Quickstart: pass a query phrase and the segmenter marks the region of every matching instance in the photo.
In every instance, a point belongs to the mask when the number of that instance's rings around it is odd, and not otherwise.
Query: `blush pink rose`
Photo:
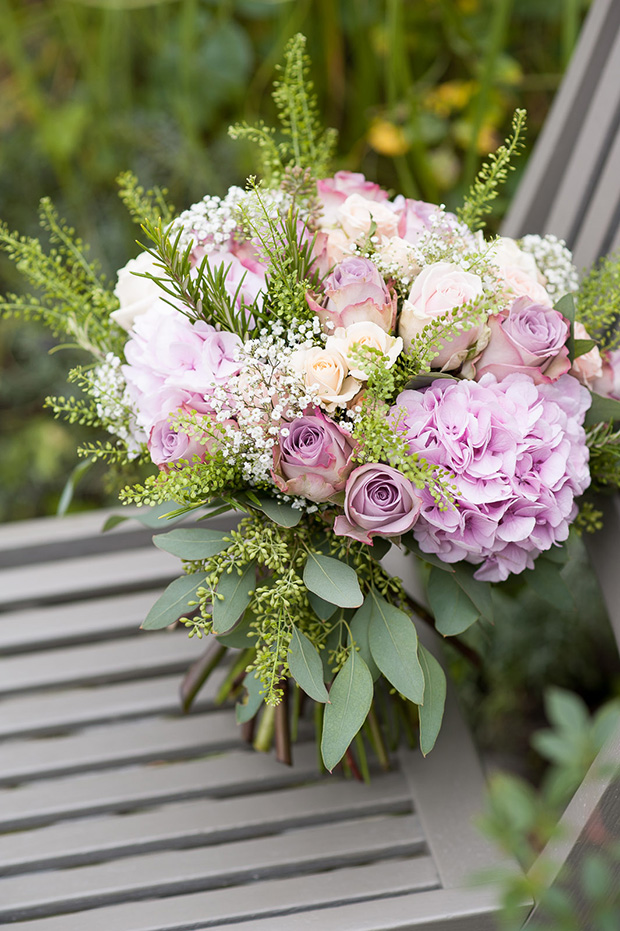
[[[575,358],[570,373],[581,382],[585,386],[594,390],[593,386],[595,382],[603,377],[603,360],[598,346],[595,346],[587,352]],[[574,339],[587,340],[591,338],[583,324],[575,320],[574,327]]]
[[[331,178],[317,180],[317,191],[322,210],[320,226],[330,226],[335,224],[338,209],[351,194],[360,194],[366,199],[381,202],[387,201],[388,195],[379,185],[366,180],[363,174],[347,171],[339,171]]]
[[[357,256],[351,256],[338,265],[324,283],[325,293],[328,299],[325,307],[319,305],[311,295],[307,296],[308,304],[318,315],[324,327],[328,330],[349,325],[360,321],[373,322],[389,333],[393,329],[396,311],[396,298],[391,295],[383,279],[375,265],[368,259]]]
[[[339,515],[334,522],[334,531],[336,535],[346,536],[370,544],[374,535],[384,537],[399,536],[412,528],[418,518],[421,507],[421,496],[412,482],[396,469],[386,465],[369,463],[356,468],[348,478],[345,491],[345,515]]]
[[[506,314],[491,316],[488,321],[491,332],[490,341],[475,364],[477,381],[488,373],[492,373],[499,381],[510,374],[518,373],[530,375],[535,384],[551,383],[570,370],[569,352],[566,343],[569,333],[569,323],[559,312],[545,305],[535,303],[525,296],[514,301]]]
[[[335,423],[318,411],[293,421],[282,428],[279,446],[274,449],[273,479],[279,489],[286,494],[303,496],[317,503],[332,499],[345,488],[346,479],[353,467],[351,460],[356,445],[350,436]]]
[[[454,263],[438,262],[425,266],[414,281],[408,298],[404,301],[398,328],[399,335],[403,338],[406,351],[410,348],[414,337],[420,334],[429,323],[441,317],[453,309],[471,301],[483,294],[483,287],[481,277],[464,270]],[[459,335],[443,341],[443,348],[438,352],[432,367],[447,370],[457,369],[462,363],[470,351],[484,336],[484,329],[481,325],[462,330]]]
[[[600,377],[593,380],[592,385],[589,385],[592,391],[602,396],[611,398],[616,400],[620,400],[620,349],[603,351],[602,358],[602,373]]]

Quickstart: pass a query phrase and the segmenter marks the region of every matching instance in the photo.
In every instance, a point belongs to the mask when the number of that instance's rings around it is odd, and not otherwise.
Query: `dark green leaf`
[[[375,536],[372,543],[369,547],[368,551],[373,558],[379,561],[385,557],[391,549],[392,541],[388,539]]]
[[[539,556],[535,561],[534,569],[524,571],[523,579],[536,593],[540,597],[560,611],[570,614],[575,608],[573,597],[561,573],[561,565]]]
[[[106,532],[110,530],[119,525],[129,519],[127,516],[119,514],[111,514],[106,520],[101,528],[101,532]]]
[[[430,606],[434,616],[437,630],[445,636],[452,636],[460,633],[467,629],[478,619],[480,612],[458,583],[454,576],[441,571],[434,567],[430,571],[427,591]]]
[[[596,341],[591,339],[574,339],[574,357],[577,358],[587,353],[597,345]]]
[[[620,401],[602,396],[590,391],[592,398],[592,404],[585,417],[585,426],[592,426],[600,422],[620,421]]]
[[[554,309],[563,315],[569,321],[570,327],[569,337],[566,344],[568,349],[570,362],[573,362],[575,357],[575,350],[574,327],[576,310],[573,294],[566,294],[555,303]]]
[[[424,704],[419,707],[420,739],[420,748],[422,753],[425,757],[433,748],[440,730],[444,711],[446,695],[446,678],[442,668],[433,655],[420,644],[419,649],[419,658],[425,681]]]
[[[454,578],[457,583],[463,590],[465,594],[475,606],[483,617],[492,623],[494,618],[494,612],[492,596],[492,588],[490,583],[474,579],[473,576],[476,567],[463,563],[458,563],[454,565]]]
[[[314,593],[309,591],[308,596],[309,602],[315,613],[321,620],[325,621],[330,619],[337,609],[337,606],[323,599]]]
[[[304,570],[303,579],[308,589],[331,603],[341,607],[351,608],[360,606],[364,600],[355,571],[345,563],[339,560],[316,553],[310,552]]]
[[[263,702],[263,698],[261,694],[262,685],[259,679],[255,677],[254,671],[251,671],[244,677],[243,684],[247,692],[247,697],[245,702],[237,703],[235,707],[237,724],[242,724],[247,722],[257,713]]]
[[[323,681],[323,666],[318,652],[307,636],[293,625],[292,634],[288,656],[288,661],[291,673],[299,686],[313,699],[319,702],[329,702],[329,697]]]
[[[418,642],[417,633],[410,617],[398,608],[388,602],[373,589],[372,595],[371,617],[369,627],[369,643],[372,656],[378,667],[391,684],[403,695],[416,704],[423,703],[425,690],[424,675],[418,657]]]
[[[142,625],[142,629],[158,629],[168,626],[186,613],[192,613],[193,608],[188,605],[189,601],[195,600],[197,589],[205,584],[206,576],[204,571],[182,576],[171,583],[149,611]]]
[[[380,676],[380,671],[372,657],[369,642],[369,627],[372,609],[372,597],[369,593],[366,597],[363,604],[356,612],[350,622],[349,627],[354,641],[359,649],[359,653],[366,663],[372,676],[375,681]]]
[[[223,599],[214,596],[213,603],[213,629],[216,634],[223,634],[230,630],[236,623],[250,603],[251,595],[256,583],[255,576],[256,561],[252,561],[245,566],[239,575],[235,569],[230,573],[226,573],[221,576],[216,589],[216,595],[222,595]]]
[[[322,758],[326,767],[330,772],[341,759],[367,717],[373,699],[373,683],[371,675],[365,663],[356,651],[351,651],[347,660],[335,678],[330,691],[330,703],[325,706],[321,747]]]
[[[56,511],[56,516],[64,516],[73,498],[76,487],[80,479],[93,465],[96,460],[93,457],[79,462],[72,470],[65,484],[58,503]]]
[[[188,560],[198,560],[208,558],[224,550],[230,546],[232,541],[226,533],[194,527],[179,528],[164,534],[158,534],[153,539],[154,544],[159,548],[168,552],[180,558]]]
[[[294,509],[288,504],[279,502],[273,498],[261,497],[258,501],[257,507],[264,512],[266,516],[279,525],[288,528],[294,527],[300,522],[303,512],[299,509]]]

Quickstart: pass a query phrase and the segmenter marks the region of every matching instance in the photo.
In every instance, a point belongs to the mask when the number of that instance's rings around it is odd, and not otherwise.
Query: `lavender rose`
[[[396,311],[396,299],[390,295],[386,285],[376,266],[369,259],[353,256],[342,261],[325,281],[325,292],[329,300],[326,307],[322,307],[309,295],[307,299],[310,306],[318,315],[324,327],[331,323],[335,327],[345,327],[359,321],[369,321],[377,324],[388,333],[393,330]]]
[[[491,330],[491,339],[476,364],[476,381],[491,372],[499,380],[513,373],[528,374],[536,384],[549,383],[555,381],[569,370],[570,364],[566,342],[569,332],[569,324],[561,314],[548,306],[532,302],[528,297],[520,297],[511,304],[508,313],[490,317],[488,323]]]
[[[286,494],[302,496],[316,502],[326,501],[344,489],[347,476],[353,467],[351,459],[355,446],[351,436],[317,410],[315,413],[295,420],[281,430],[280,444],[274,451],[274,466],[272,476],[278,488]]]
[[[410,530],[417,520],[421,506],[420,494],[412,482],[396,469],[385,465],[365,464],[352,471],[346,484],[345,495],[345,514],[337,517],[334,524],[334,534],[350,537],[370,544],[374,535],[385,537],[398,536]]]
[[[149,433],[148,445],[152,460],[160,469],[165,471],[183,461],[191,464],[197,456],[202,461],[207,451],[208,436],[201,437],[191,436],[184,432],[175,428],[168,419],[156,422]]]

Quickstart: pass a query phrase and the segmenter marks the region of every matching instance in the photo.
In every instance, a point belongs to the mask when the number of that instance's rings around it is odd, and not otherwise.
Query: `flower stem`
[[[381,767],[384,771],[388,771],[391,767],[388,753],[379,721],[373,701],[367,717],[374,748]]]
[[[282,700],[275,708],[275,736],[276,758],[280,763],[292,766],[291,743],[289,713],[289,700],[288,681],[286,679],[281,680],[280,687],[283,692]]]
[[[214,640],[208,645],[204,654],[189,667],[181,683],[180,694],[182,708],[185,713],[189,711],[196,696],[212,672],[222,660],[227,651],[226,647]]]
[[[265,705],[260,719],[259,724],[253,745],[255,750],[262,752],[268,752],[271,748],[274,735],[275,725],[275,715],[276,707],[269,705]]]

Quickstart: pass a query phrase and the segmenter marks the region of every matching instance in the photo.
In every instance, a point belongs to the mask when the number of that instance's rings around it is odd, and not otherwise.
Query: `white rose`
[[[376,226],[376,231],[379,236],[396,236],[398,232],[398,217],[391,208],[383,203],[369,200],[358,194],[351,194],[337,210],[337,219],[344,232],[352,239],[358,240],[362,235],[368,235],[373,222]]]
[[[152,256],[147,252],[143,252],[136,258],[131,260],[117,272],[118,280],[114,292],[120,303],[120,309],[113,311],[110,315],[115,322],[126,331],[130,332],[136,318],[157,304],[161,304],[163,309],[168,309],[169,305],[162,299],[164,294],[161,288],[151,279],[138,276],[147,273],[161,275],[162,269],[157,266]]]
[[[523,252],[514,240],[508,237],[498,237],[487,254],[488,259],[502,271],[505,267],[517,267],[521,269],[534,280],[544,285],[544,278],[539,271],[533,256],[528,253]]]
[[[357,367],[358,363],[350,354],[354,347],[372,347],[383,354],[385,367],[390,368],[395,362],[403,347],[403,341],[401,337],[395,337],[391,336],[375,323],[361,321],[351,324],[345,328],[341,327],[337,328],[333,336],[327,338],[325,350],[336,352],[343,356],[349,368],[350,375],[359,380],[366,380],[369,376]]]
[[[333,412],[337,406],[344,406],[359,391],[360,385],[359,381],[348,374],[348,368],[345,358],[337,351],[314,347],[307,349],[301,349],[292,354],[291,360],[292,366],[302,377],[307,387],[318,386],[317,398],[328,411]]]
[[[405,348],[410,348],[413,338],[423,331],[424,327],[437,318],[483,294],[482,280],[478,275],[465,271],[453,263],[439,262],[425,266],[414,281],[408,299],[404,301],[398,328],[399,335],[403,337]],[[482,327],[476,326],[461,331],[455,336],[442,342],[442,348],[434,359],[433,367],[448,370],[458,367],[467,355],[470,349],[482,335]]]
[[[383,240],[376,251],[384,266],[398,277],[411,280],[420,272],[420,267],[416,259],[416,251],[411,243],[400,237],[396,236]]]

